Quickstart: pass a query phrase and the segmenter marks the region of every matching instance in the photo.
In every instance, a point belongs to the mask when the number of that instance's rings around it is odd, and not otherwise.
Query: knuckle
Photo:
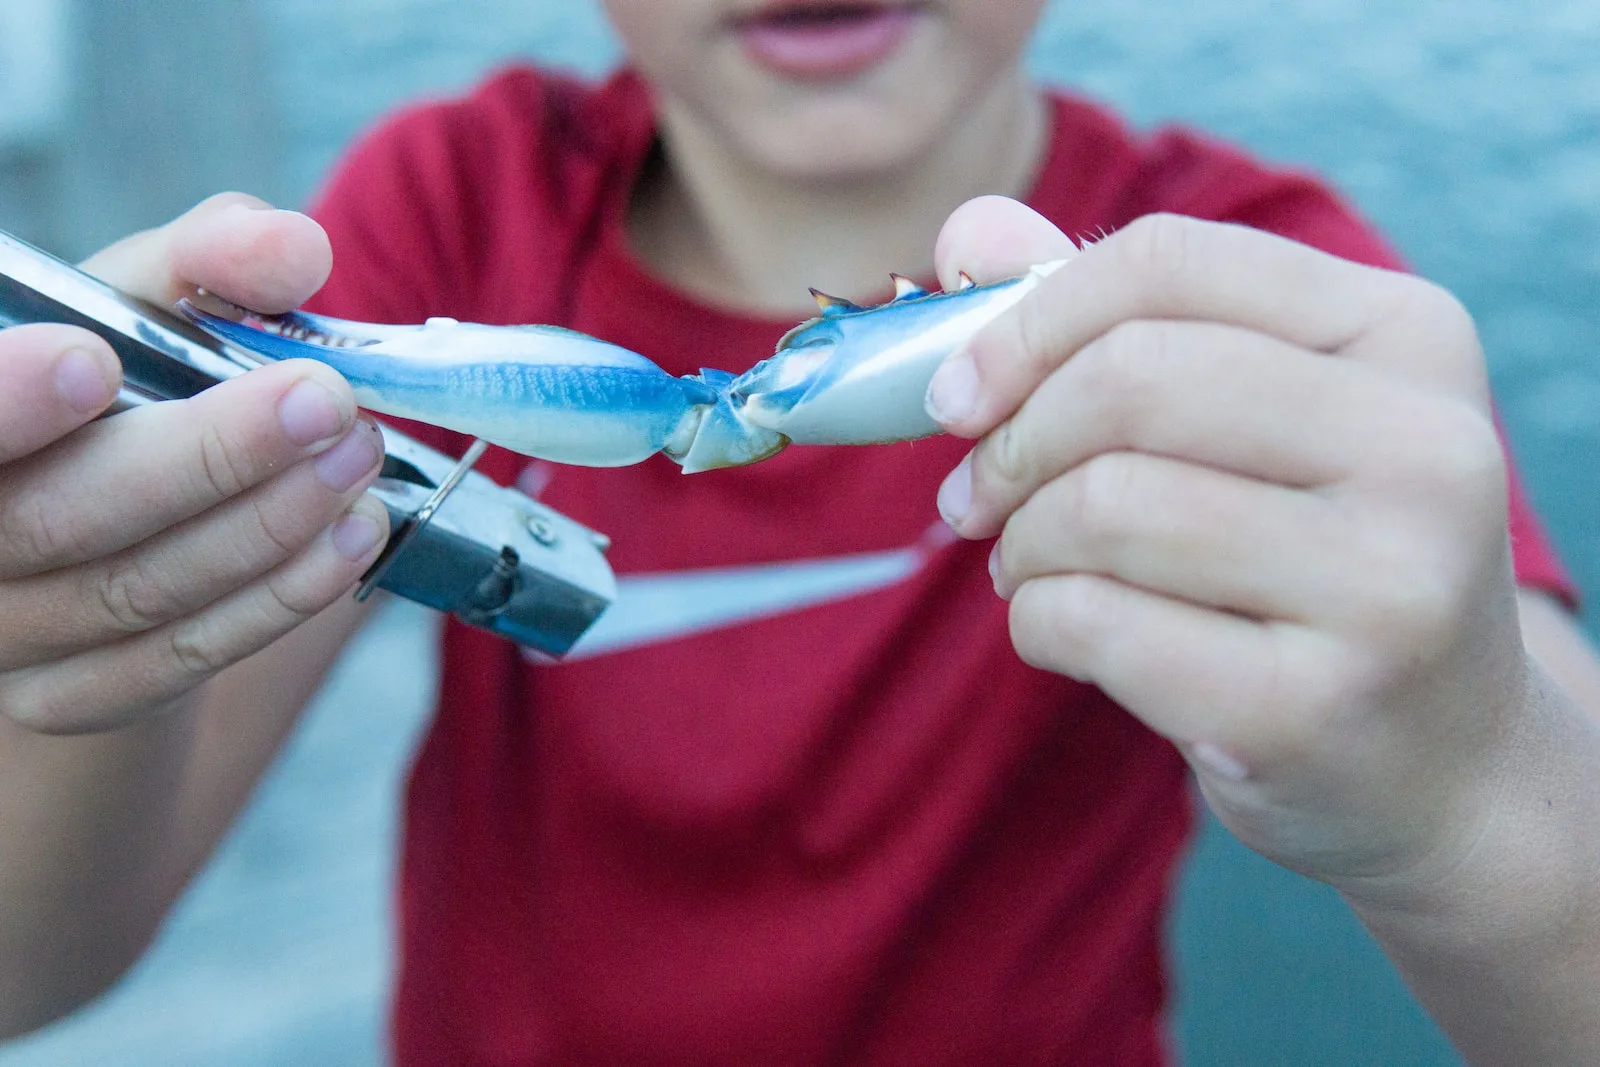
[[[1281,643],[1274,643],[1258,681],[1259,699],[1253,702],[1256,718],[1254,726],[1259,737],[1270,747],[1274,760],[1298,762],[1311,757],[1326,745],[1326,738],[1340,734],[1345,724],[1368,702],[1369,664],[1337,642],[1324,640],[1309,642],[1310,647],[1287,651]]]
[[[299,534],[292,516],[286,516],[266,500],[256,499],[251,502],[251,515],[264,545],[280,561],[304,549],[308,539]],[[301,515],[305,515],[313,505],[308,503]]]
[[[1429,356],[1427,367],[1431,377],[1468,387],[1472,395],[1486,398],[1488,388],[1481,344],[1474,319],[1468,309],[1452,292],[1428,280],[1410,275],[1394,275],[1390,281],[1390,303],[1384,314],[1385,325],[1401,336],[1413,339],[1411,343]]]
[[[1099,401],[1113,409],[1120,416],[1132,416],[1149,408],[1156,392],[1167,378],[1163,371],[1170,358],[1173,346],[1170,327],[1164,323],[1137,320],[1117,324],[1083,354],[1088,357],[1082,372],[1087,376],[1086,384]]]
[[[1490,414],[1466,399],[1437,394],[1424,396],[1404,409],[1406,422],[1384,459],[1389,468],[1378,475],[1387,484],[1394,508],[1427,521],[1426,529],[1437,530],[1445,519],[1454,532],[1476,531],[1483,522],[1492,520],[1497,533],[1504,525],[1509,477],[1503,444]]]
[[[1428,433],[1431,441],[1429,465],[1443,488],[1452,494],[1476,500],[1488,497],[1504,497],[1506,476],[1505,457],[1499,436],[1490,418],[1470,405],[1463,403],[1440,404],[1428,420]]]
[[[49,734],[60,730],[61,713],[53,704],[48,692],[40,687],[19,687],[0,681],[0,716],[32,732]]]
[[[1011,601],[1008,618],[1010,634],[1013,646],[1020,658],[1030,666],[1040,669],[1052,669],[1060,657],[1064,626],[1061,618],[1047,618],[1046,607],[1039,595],[1039,581],[1026,583],[1019,588]]]
[[[1032,473],[1032,464],[1029,450],[1024,446],[1023,435],[1014,418],[996,428],[985,443],[984,451],[987,462],[974,464],[975,479],[987,489],[1005,485],[1019,486],[1028,484]]]
[[[1461,617],[1461,598],[1455,582],[1442,569],[1430,568],[1415,576],[1397,615],[1406,641],[1404,646],[1414,650],[1405,666],[1412,667],[1412,661],[1431,659],[1454,632]]]
[[[1028,503],[1009,517],[1002,528],[992,552],[991,567],[994,577],[998,580],[1029,572],[1034,565],[1033,553],[1025,526],[1030,523],[1033,507]]]
[[[1037,299],[1026,299],[1019,304],[1007,318],[1014,333],[1013,350],[1021,353],[1023,364],[1031,380],[1038,381],[1063,360],[1064,354],[1057,351],[1059,346],[1054,334],[1054,318]]]
[[[303,568],[292,564],[272,574],[236,598],[219,606],[219,610],[209,611],[171,626],[168,651],[172,662],[182,677],[195,685],[318,614],[340,594],[345,586],[328,589],[305,573]]]
[[[147,571],[137,555],[114,563],[91,580],[93,601],[99,604],[101,616],[112,629],[127,634],[139,633],[154,628],[170,616],[172,608],[171,596]]]
[[[1454,628],[1462,613],[1461,591],[1448,566],[1417,544],[1416,539],[1387,530],[1374,532],[1365,538],[1360,559],[1360,578],[1349,591],[1355,603],[1355,630],[1372,656],[1359,671],[1351,670],[1350,678],[1371,677],[1410,667],[1412,660],[1427,659]]]
[[[16,566],[3,569],[28,573],[62,560],[81,557],[88,554],[88,547],[81,532],[63,515],[51,507],[45,494],[29,494],[20,498],[0,498],[0,542],[7,552],[21,557]]]
[[[86,720],[84,709],[75,706],[67,687],[53,683],[48,673],[35,670],[26,670],[0,675],[0,716],[33,733],[48,735],[66,735],[84,733],[96,727],[96,723]]]
[[[1183,274],[1197,258],[1196,247],[1200,240],[1200,224],[1194,219],[1170,213],[1157,213],[1141,217],[1123,231],[1126,238],[1122,246],[1137,275],[1147,276],[1155,281]]]
[[[1071,474],[1060,480],[1064,524],[1078,536],[1092,543],[1114,537],[1126,523],[1127,510],[1136,490],[1136,477],[1133,466],[1124,454],[1106,453],[1092,458]]]
[[[1024,661],[1037,668],[1064,672],[1081,679],[1090,673],[1101,645],[1110,608],[1103,583],[1088,575],[1075,574],[1053,576],[1024,583],[1011,602],[1009,622],[1013,646]]]
[[[1113,606],[1109,583],[1102,579],[1086,574],[1064,576],[1058,583],[1057,595],[1060,602],[1063,625],[1070,628],[1069,635],[1081,643],[1097,642],[1099,637],[1112,624]]]
[[[1398,292],[1398,310],[1407,316],[1422,319],[1428,323],[1430,330],[1447,332],[1453,337],[1463,332],[1477,336],[1471,314],[1460,300],[1446,288],[1419,276],[1402,274],[1397,276]]]
[[[227,499],[239,493],[252,482],[252,466],[245,451],[216,424],[211,423],[202,427],[198,449],[199,471],[202,487],[219,499]]]
[[[290,581],[286,577],[275,575],[266,580],[267,611],[271,626],[280,630],[288,629],[307,621],[323,609],[337,595],[337,591],[325,597],[318,594],[317,589],[309,583]]]
[[[179,675],[194,684],[204,681],[230,664],[231,658],[223,651],[216,626],[203,616],[184,621],[172,627],[168,639],[169,660]]]

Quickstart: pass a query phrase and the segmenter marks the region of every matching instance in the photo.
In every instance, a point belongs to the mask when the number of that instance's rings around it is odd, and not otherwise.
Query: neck
[[[1041,163],[1050,124],[1044,99],[1019,74],[978,102],[926,152],[890,170],[830,179],[772,173],[743,156],[671,101],[663,101],[660,118],[664,153],[637,188],[629,220],[630,239],[637,254],[658,274],[676,286],[716,304],[755,313],[786,314],[809,306],[804,296],[809,286],[856,300],[878,299],[887,288],[889,271],[931,278],[934,240],[945,218],[963,201],[985,193],[1025,196]]]

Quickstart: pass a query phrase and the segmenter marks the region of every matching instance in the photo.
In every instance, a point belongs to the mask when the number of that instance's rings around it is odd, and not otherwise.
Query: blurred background
[[[1052,5],[1031,57],[1038,74],[1108,100],[1144,125],[1183,120],[1328,176],[1389,234],[1420,272],[1454,289],[1478,317],[1508,432],[1535,499],[1584,591],[1600,590],[1600,368],[1592,356],[1600,336],[1600,2],[1545,0],[1530,20],[1499,0],[1413,0],[1405,4],[1353,4],[1345,0],[1065,0]],[[0,0],[0,226],[70,259],[171,216],[212,191],[238,187],[288,206],[299,205],[349,137],[399,100],[463,89],[495,64],[520,57],[599,74],[616,60],[616,48],[592,0]],[[354,649],[234,832],[137,971],[105,999],[52,1029],[0,1049],[0,1067],[382,1064],[391,968],[391,885],[397,790],[432,696],[432,623],[423,612],[400,604],[381,617]],[[1330,891],[1272,868],[1208,825],[1185,872],[1174,930],[1177,1040],[1187,1065],[1421,1065],[1457,1062],[1380,955]]]

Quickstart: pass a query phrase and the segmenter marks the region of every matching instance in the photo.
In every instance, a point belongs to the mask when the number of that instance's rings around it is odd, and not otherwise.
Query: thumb
[[[967,202],[953,212],[940,231],[935,250],[936,265],[942,288],[953,291],[959,287],[963,272],[982,285],[1022,274],[1032,265],[1071,258],[1079,252],[1078,246],[1049,220],[1020,202],[999,196],[983,196]],[[1004,328],[1010,335],[1018,332],[1018,315],[1031,310],[1026,301],[946,358],[930,380],[925,402],[929,414],[949,432],[973,438],[987,432],[1024,398],[1022,390],[1005,399],[1006,409],[997,412],[982,394],[985,376],[1013,379],[1026,377],[1030,368],[984,368],[980,363],[1009,361],[1010,354],[1000,345],[977,346],[978,341]],[[999,356],[991,354],[996,347],[1002,350]]]
[[[184,297],[192,297],[202,287],[233,303],[261,312],[278,313],[298,307],[325,282],[332,266],[331,246],[320,226],[302,213],[274,209],[259,199],[238,193],[226,193],[211,197],[168,224],[130,236],[97,253],[82,264],[84,270],[129,293],[165,307]]]
[[[0,465],[8,464],[47,446],[100,413],[115,398],[120,379],[120,363],[103,339],[79,327],[50,323],[35,323],[0,330]]]
[[[962,271],[981,284],[1022,274],[1031,265],[1069,258],[1079,250],[1076,244],[1045,217],[1020,202],[1005,197],[990,195],[968,201],[950,215],[936,240],[935,259],[940,284],[947,290],[957,289]]]

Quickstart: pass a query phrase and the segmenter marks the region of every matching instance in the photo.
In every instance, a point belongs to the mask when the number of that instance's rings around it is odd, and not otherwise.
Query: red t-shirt
[[[756,467],[686,477],[664,458],[621,469],[535,468],[546,502],[611,536],[623,593],[589,644],[561,666],[531,663],[511,644],[453,623],[447,628],[439,712],[415,765],[407,800],[401,899],[403,964],[395,1016],[396,1057],[405,1067],[531,1064],[1156,1064],[1164,1061],[1162,927],[1175,861],[1191,824],[1183,764],[1172,748],[1095,690],[1021,663],[986,570],[987,547],[941,535],[934,491],[968,443],[937,438],[878,448],[794,448]],[[316,210],[334,241],[336,272],[314,306],[348,318],[407,323],[442,314],[479,322],[563,324],[637,350],[676,375],[707,366],[739,371],[768,354],[791,321],[761,321],[706,305],[647,273],[626,247],[624,207],[655,133],[646,87],[625,73],[596,88],[519,68],[492,79],[467,99],[408,110],[358,146],[336,174]],[[1053,140],[1030,203],[1068,233],[1097,234],[1157,209],[1256,225],[1367,263],[1393,265],[1394,254],[1326,188],[1186,131],[1140,139],[1094,105],[1056,95]],[[1560,571],[1518,492],[1512,519],[1521,580],[1564,589]],[[528,461],[496,449],[479,466],[505,483],[528,477]],[[454,434],[423,432],[436,446],[460,448]]]

